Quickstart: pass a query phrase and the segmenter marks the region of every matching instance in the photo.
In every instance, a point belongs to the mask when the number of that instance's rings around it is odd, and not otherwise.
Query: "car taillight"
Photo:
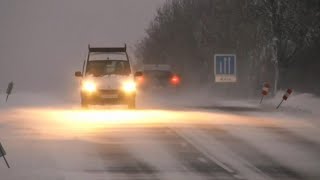
[[[144,77],[142,76],[140,76],[136,78],[136,82],[139,84],[142,84],[144,81]]]
[[[173,75],[175,76],[172,76],[170,80],[171,84],[176,85],[178,85],[180,83],[180,79],[177,75]]]

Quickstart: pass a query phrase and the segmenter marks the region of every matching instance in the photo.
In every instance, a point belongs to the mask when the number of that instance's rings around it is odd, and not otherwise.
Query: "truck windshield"
[[[119,75],[128,75],[131,73],[130,66],[128,61],[110,60],[101,61],[101,60],[99,61],[89,61],[87,67],[87,71],[86,71],[88,75],[99,76],[110,75],[114,74]]]

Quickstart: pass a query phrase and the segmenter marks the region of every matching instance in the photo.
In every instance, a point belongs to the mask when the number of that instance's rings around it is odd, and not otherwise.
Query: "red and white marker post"
[[[287,89],[287,90],[283,97],[281,102],[280,103],[277,107],[277,109],[280,107],[284,100],[285,102],[292,93],[293,92],[292,89]]]
[[[262,92],[262,96],[260,101],[260,105],[262,103],[264,96],[268,95],[270,87],[269,83],[264,83],[263,85]]]

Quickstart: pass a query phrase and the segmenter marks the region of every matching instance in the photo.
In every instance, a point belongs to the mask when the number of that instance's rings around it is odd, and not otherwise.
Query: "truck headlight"
[[[87,92],[92,93],[96,91],[96,84],[94,82],[90,81],[85,81],[82,86],[82,90],[86,91]]]
[[[127,81],[129,82],[125,82],[123,85],[123,90],[127,93],[131,93],[136,91],[136,83],[132,81]]]

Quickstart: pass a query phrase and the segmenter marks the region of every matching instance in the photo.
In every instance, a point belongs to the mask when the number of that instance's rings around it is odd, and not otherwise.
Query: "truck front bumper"
[[[119,90],[96,90],[98,91],[91,93],[81,91],[81,98],[82,102],[85,102],[85,104],[101,105],[106,104],[126,104],[130,101],[135,98],[136,94],[135,92],[129,93]]]

